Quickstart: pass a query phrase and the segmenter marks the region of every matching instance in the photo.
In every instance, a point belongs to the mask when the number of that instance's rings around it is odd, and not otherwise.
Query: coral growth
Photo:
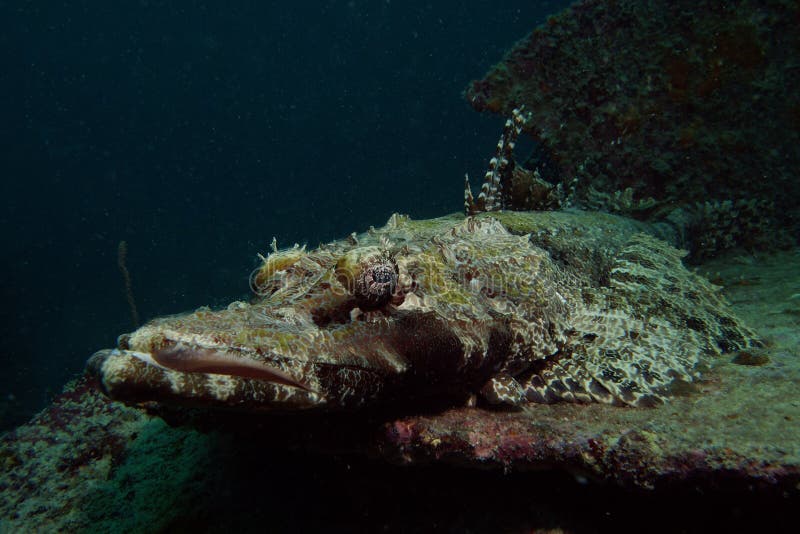
[[[164,422],[146,415],[141,411],[110,402],[100,394],[93,379],[83,378],[68,385],[53,403],[26,424],[0,438],[0,532],[45,531],[156,531],[164,529],[179,515],[193,513],[192,500],[201,489],[187,483],[191,476],[197,478],[209,461],[208,441],[193,432],[170,431]]]
[[[607,209],[617,209],[616,199],[636,208],[644,203],[650,210],[622,210],[640,218],[705,201],[756,201],[774,204],[774,223],[797,228],[796,206],[800,197],[800,184],[795,175],[800,167],[798,101],[800,33],[795,30],[800,14],[798,2],[783,0],[721,4],[710,0],[667,2],[584,0],[554,17],[516,44],[483,79],[471,82],[465,98],[478,110],[504,114],[522,105],[532,116],[524,128],[539,141],[558,171],[551,180],[566,188],[575,182],[578,204],[595,206],[600,199]]]

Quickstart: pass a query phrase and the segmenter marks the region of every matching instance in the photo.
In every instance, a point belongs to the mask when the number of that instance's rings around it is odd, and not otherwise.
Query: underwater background
[[[117,261],[118,243],[127,243],[127,263],[141,320],[248,297],[248,275],[275,235],[280,247],[303,242],[312,245],[383,224],[394,211],[424,218],[461,210],[463,173],[481,176],[503,120],[475,113],[460,95],[470,80],[484,73],[514,42],[569,2],[452,2],[332,1],[307,3],[164,1],[110,2],[85,0],[61,3],[0,1],[0,135],[3,209],[0,213],[2,316],[0,320],[0,430],[22,423],[83,368],[86,359],[97,349],[115,345],[116,336],[133,328]]]
[[[278,531],[621,532],[794,531],[800,493],[800,254],[798,248],[800,98],[795,90],[800,72],[800,5],[796,0],[647,2],[634,0],[416,2],[347,0],[304,3],[80,0],[54,3],[0,0],[0,245],[4,253],[0,268],[0,534],[15,531]],[[516,409],[433,405],[304,417],[252,417],[149,406],[150,412],[108,399],[83,371],[88,357],[151,318],[250,298],[249,276],[275,236],[279,247],[317,244],[383,225],[396,211],[420,220],[463,211],[464,173],[479,183],[510,111],[524,101],[530,128],[519,140],[515,169],[532,184],[516,208],[559,216],[558,208],[586,207],[590,230],[609,236],[598,222],[605,217],[674,226],[690,254],[675,272],[699,274],[765,342],[720,354],[708,376],[652,410],[563,402]],[[598,256],[580,251],[577,264],[591,266]]]

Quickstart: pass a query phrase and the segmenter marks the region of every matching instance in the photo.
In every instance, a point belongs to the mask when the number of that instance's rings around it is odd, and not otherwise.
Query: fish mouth
[[[276,408],[293,410],[311,408],[325,404],[325,398],[308,384],[278,367],[243,355],[177,343],[171,346],[150,352],[116,348],[98,351],[87,361],[87,370],[98,378],[102,389],[110,398],[130,404],[159,403],[199,406],[240,408],[250,411],[272,410]]]
[[[313,393],[314,391],[310,386],[276,367],[264,362],[232,355],[223,351],[188,346],[178,342],[173,346],[150,353],[132,352],[132,355],[141,359],[147,363],[171,370],[188,373],[196,373],[215,374],[255,379],[297,388]]]

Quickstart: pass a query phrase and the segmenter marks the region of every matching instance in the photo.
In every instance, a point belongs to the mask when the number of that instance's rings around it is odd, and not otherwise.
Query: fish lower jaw
[[[328,405],[325,396],[311,389],[284,383],[276,380],[200,371],[187,372],[173,369],[159,361],[158,356],[147,352],[123,349],[107,349],[96,352],[88,361],[87,370],[96,376],[104,393],[112,399],[135,405],[146,403],[170,404],[241,409],[248,411],[303,410]]]

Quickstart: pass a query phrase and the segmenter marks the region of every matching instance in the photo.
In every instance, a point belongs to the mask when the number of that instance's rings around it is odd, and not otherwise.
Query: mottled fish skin
[[[669,229],[606,214],[567,210],[558,212],[490,212],[466,218],[456,215],[417,221],[395,214],[384,227],[308,250],[298,248],[274,252],[254,275],[262,294],[251,302],[235,302],[221,310],[201,309],[191,313],[155,319],[129,335],[121,336],[118,349],[100,351],[88,362],[108,396],[128,403],[237,408],[244,411],[342,410],[380,402],[401,404],[411,398],[443,397],[457,400],[478,392],[487,402],[519,405],[526,402],[590,402],[643,406],[664,401],[675,384],[694,381],[713,356],[758,343],[755,336],[730,310],[714,285],[683,268],[682,253],[658,237],[670,239]],[[363,258],[376,256],[391,266],[384,272],[396,277],[382,308],[363,310],[345,275]]]

